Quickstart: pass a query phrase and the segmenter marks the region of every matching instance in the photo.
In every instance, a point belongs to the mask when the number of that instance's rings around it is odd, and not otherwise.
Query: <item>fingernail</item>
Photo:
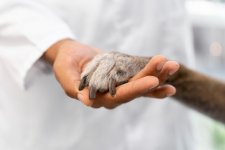
[[[83,99],[83,95],[79,93],[77,96],[78,100],[80,100],[82,103]]]
[[[156,71],[161,71],[161,69],[162,69],[165,62],[161,62],[161,63],[157,65],[156,69],[158,70]]]
[[[157,85],[148,89],[148,92],[152,92],[159,86]]]
[[[174,74],[174,73],[178,71],[176,70],[172,70],[174,71],[170,71],[169,74],[170,76]]]

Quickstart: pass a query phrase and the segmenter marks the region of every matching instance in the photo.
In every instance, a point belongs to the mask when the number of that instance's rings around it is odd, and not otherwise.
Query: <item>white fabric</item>
[[[163,101],[153,101],[149,99],[134,101],[130,103],[113,110],[109,110],[101,109],[97,110],[88,108],[79,103],[78,101],[69,99],[65,94],[55,79],[53,74],[48,73],[50,69],[47,65],[39,59],[46,49],[57,41],[66,38],[75,38],[82,42],[107,50],[115,49],[127,53],[137,55],[146,55],[163,54],[172,59],[175,59],[187,64],[193,64],[194,58],[188,22],[186,18],[182,1],[178,0],[84,0],[69,0],[65,1],[57,0],[35,0],[31,1],[27,0],[1,0],[0,5],[0,123],[0,149],[9,150],[85,150],[89,149],[98,150],[135,150],[139,149],[144,150],[178,150],[193,149],[194,145],[192,142],[190,121],[187,109],[179,104],[170,99]],[[26,89],[22,88],[27,85]]]

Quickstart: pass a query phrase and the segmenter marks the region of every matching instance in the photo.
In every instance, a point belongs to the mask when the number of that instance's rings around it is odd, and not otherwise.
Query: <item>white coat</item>
[[[73,38],[84,43],[107,50],[118,50],[125,53],[151,56],[157,54],[165,54],[168,58],[177,60],[187,64],[194,62],[194,55],[191,41],[189,25],[185,15],[183,1],[179,0],[64,0],[0,0],[0,7],[0,150],[7,150],[120,150],[180,150],[193,149],[189,110],[178,103],[170,99],[163,101],[148,99],[134,101],[113,110],[87,108],[78,101],[68,98],[54,77],[49,66],[40,59],[45,50],[54,43],[65,38]]]

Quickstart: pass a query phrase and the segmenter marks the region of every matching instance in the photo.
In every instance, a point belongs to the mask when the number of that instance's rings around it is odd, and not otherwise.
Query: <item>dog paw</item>
[[[116,94],[116,87],[124,83],[128,82],[128,80],[136,74],[142,69],[144,68],[147,63],[148,63],[149,59],[142,59],[141,57],[133,56],[117,52],[109,52],[111,53],[106,53],[98,55],[90,62],[87,65],[81,75],[81,80],[79,88],[79,90],[83,90],[86,87],[90,88],[89,89],[89,97],[90,99],[94,99],[96,98],[96,94],[97,92],[104,93],[109,91],[109,92],[112,96]]]

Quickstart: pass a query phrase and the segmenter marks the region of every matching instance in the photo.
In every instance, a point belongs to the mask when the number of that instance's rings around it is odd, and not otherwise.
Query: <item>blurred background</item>
[[[197,69],[207,74],[217,78],[225,80],[225,19],[225,0],[187,0],[186,5],[190,19],[193,33],[195,50],[197,54],[196,57],[196,63]],[[193,112],[193,116],[195,129],[197,134],[195,138],[198,143],[199,147],[195,148],[198,150],[225,150],[225,126],[206,117],[200,114]]]

